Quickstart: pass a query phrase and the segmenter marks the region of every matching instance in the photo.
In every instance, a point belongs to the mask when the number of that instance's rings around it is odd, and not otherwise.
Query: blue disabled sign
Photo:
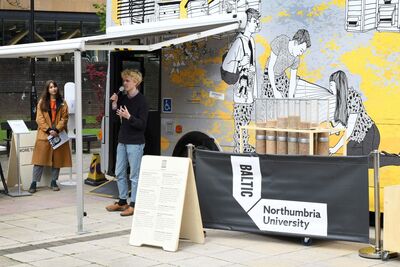
[[[166,113],[171,113],[172,111],[172,98],[163,98],[163,112]]]

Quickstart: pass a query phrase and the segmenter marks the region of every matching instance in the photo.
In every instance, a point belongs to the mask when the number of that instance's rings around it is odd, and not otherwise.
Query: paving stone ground
[[[5,266],[23,267],[28,266],[131,266],[204,266],[208,267],[215,266],[319,266],[323,267],[340,266],[385,266],[389,267],[400,266],[400,259],[396,258],[388,261],[365,259],[358,256],[358,250],[368,245],[351,242],[314,240],[312,247],[301,245],[300,239],[275,236],[260,235],[238,232],[206,229],[207,234],[204,245],[181,241],[177,252],[166,252],[159,248],[145,246],[137,247],[128,245],[132,217],[122,217],[117,213],[109,213],[103,208],[113,200],[87,193],[94,187],[84,185],[84,200],[87,215],[84,219],[85,234],[77,234],[76,190],[75,186],[61,186],[61,191],[55,193],[45,186],[32,196],[15,198],[0,194],[0,267]],[[88,169],[92,154],[84,154],[83,169]],[[69,180],[69,168],[61,171],[60,181]],[[1,154],[0,161],[5,172],[8,158]],[[373,236],[373,228],[370,235]]]

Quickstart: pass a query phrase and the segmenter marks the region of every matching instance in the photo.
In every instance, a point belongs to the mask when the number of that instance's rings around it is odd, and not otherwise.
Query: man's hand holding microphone
[[[112,102],[112,109],[115,110],[116,110],[116,114],[122,118],[129,120],[130,116],[131,116],[126,106],[121,106],[118,110],[117,106],[118,98],[118,94],[122,91],[120,90],[117,95],[115,92],[110,98],[110,99]]]

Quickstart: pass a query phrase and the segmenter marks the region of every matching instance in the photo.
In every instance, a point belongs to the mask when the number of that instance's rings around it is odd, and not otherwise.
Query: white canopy
[[[82,144],[82,125],[81,64],[81,52],[88,50],[101,50],[128,49],[146,51],[151,51],[172,45],[186,42],[239,29],[241,23],[246,21],[240,19],[237,14],[226,14],[215,16],[207,16],[195,18],[169,20],[124,26],[112,27],[107,29],[107,34],[97,36],[77,38],[73,39],[26,44],[5,46],[0,47],[0,58],[37,57],[46,57],[68,53],[74,53],[74,64],[76,107],[76,167],[77,189],[77,222],[78,233],[84,233],[83,226],[84,202],[83,193]],[[179,37],[166,41],[152,43],[144,45],[129,45],[123,43],[135,39],[157,36],[163,36],[178,35]]]
[[[124,48],[136,50],[147,51],[156,50],[169,45],[181,43],[231,31],[239,28],[241,22],[237,15],[225,14],[226,15],[213,16],[185,19],[179,19],[164,21],[152,22],[140,24],[114,27],[109,28],[107,34],[89,37],[85,37],[66,40],[4,46],[0,47],[0,58],[31,57],[45,57],[78,51],[95,50],[112,50],[116,48]],[[155,43],[144,45],[111,45],[111,42],[125,42],[134,39],[161,35],[180,35],[180,37],[164,42]]]

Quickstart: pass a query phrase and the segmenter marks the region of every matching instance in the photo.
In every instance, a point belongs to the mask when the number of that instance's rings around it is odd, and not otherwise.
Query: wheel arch
[[[221,151],[221,149],[217,142],[216,142],[215,138],[205,133],[198,131],[191,131],[193,132],[189,132],[182,136],[176,144],[173,151],[172,156],[185,157],[187,156],[187,150],[186,145],[190,143],[199,148],[215,151]]]

